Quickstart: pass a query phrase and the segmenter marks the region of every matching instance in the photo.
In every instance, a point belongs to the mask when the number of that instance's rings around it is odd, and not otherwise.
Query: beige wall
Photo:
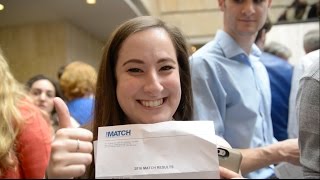
[[[159,0],[141,0],[142,3],[145,7],[149,14],[150,15],[154,16],[159,17],[160,13],[159,8]]]
[[[70,24],[66,24],[67,30],[67,34],[66,38],[67,42],[66,50],[67,58],[67,62],[69,62],[77,60],[85,62],[92,65],[98,70],[100,63],[103,51],[104,42],[102,42],[98,40],[90,34],[80,28],[77,27]]]
[[[221,15],[223,15],[219,12],[204,12],[202,13],[190,14],[188,13],[184,14],[182,13],[170,15],[163,15],[161,18],[165,21],[169,23],[173,24],[179,27],[180,30],[185,34],[188,41],[192,44],[203,44],[213,39],[216,29],[221,29],[222,27],[222,19]],[[204,24],[203,21],[208,21]],[[188,19],[187,21],[183,19]]]
[[[159,17],[165,21],[176,26],[183,32],[190,44],[203,44],[207,42],[212,39],[217,29],[222,28],[222,14],[218,8],[216,0],[142,0],[142,2],[149,11],[151,15]]]
[[[0,28],[0,45],[7,59],[13,73],[17,80],[24,83],[32,76],[36,74],[41,73],[53,78],[56,79],[58,67],[74,60],[82,60],[96,67],[98,66],[100,60],[103,43],[95,39],[91,35],[86,33],[79,28],[65,22],[60,21],[58,22],[52,22],[32,24],[20,26],[16,26]]]

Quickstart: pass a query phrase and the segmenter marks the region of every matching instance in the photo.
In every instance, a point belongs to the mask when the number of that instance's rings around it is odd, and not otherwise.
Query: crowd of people
[[[94,148],[92,143],[98,139],[98,127],[132,124],[144,124],[175,120],[185,121],[196,120],[213,120],[215,128],[215,134],[233,148],[242,153],[241,172],[234,172],[223,167],[219,167],[221,178],[276,178],[275,165],[284,162],[302,166],[304,178],[320,178],[319,163],[320,159],[319,118],[319,29],[317,39],[304,58],[309,59],[311,55],[314,62],[304,69],[305,74],[293,79],[294,67],[287,62],[289,51],[279,52],[286,47],[274,44],[270,46],[264,45],[265,36],[271,27],[265,25],[272,0],[257,1],[251,0],[240,1],[226,0],[217,0],[223,14],[223,27],[215,35],[214,39],[192,54],[184,36],[179,29],[158,18],[150,16],[142,16],[128,20],[115,29],[105,46],[98,71],[90,65],[78,60],[62,66],[58,71],[58,83],[43,74],[35,75],[24,85],[15,80],[6,61],[4,54],[0,52],[0,127],[0,178],[95,178]],[[300,136],[290,137],[289,126],[291,121],[295,122],[296,132]],[[296,118],[290,121],[289,112],[293,105],[296,111]],[[292,81],[297,84],[298,93],[290,94]],[[290,104],[289,96],[295,99],[296,104]]]

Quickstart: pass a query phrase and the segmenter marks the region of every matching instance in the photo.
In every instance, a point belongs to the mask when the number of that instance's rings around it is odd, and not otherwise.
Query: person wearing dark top
[[[271,91],[271,114],[274,134],[275,138],[280,141],[288,139],[287,127],[288,125],[288,116],[289,98],[291,87],[291,82],[293,70],[293,66],[284,59],[268,52],[264,52],[261,57],[261,61],[265,66],[267,70],[269,76]]]

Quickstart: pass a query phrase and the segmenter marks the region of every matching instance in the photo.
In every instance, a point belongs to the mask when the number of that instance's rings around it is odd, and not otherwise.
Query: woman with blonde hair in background
[[[17,82],[11,73],[0,48],[0,79],[1,83],[0,90],[0,165],[0,178],[44,178],[46,168],[48,164],[51,148],[51,141],[52,139],[50,126],[48,117],[41,113],[39,109],[35,106],[33,104],[29,97],[27,96],[23,86]]]

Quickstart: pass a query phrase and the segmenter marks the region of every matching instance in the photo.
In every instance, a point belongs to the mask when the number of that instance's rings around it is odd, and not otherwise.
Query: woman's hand
[[[47,174],[48,178],[71,178],[80,176],[84,174],[86,170],[86,166],[92,163],[92,157],[91,153],[93,149],[92,141],[93,135],[91,131],[81,128],[72,128],[70,121],[70,116],[66,105],[61,98],[55,98],[54,103],[59,119],[59,129],[56,133],[55,137],[51,145],[51,155],[48,168],[47,169]]]

